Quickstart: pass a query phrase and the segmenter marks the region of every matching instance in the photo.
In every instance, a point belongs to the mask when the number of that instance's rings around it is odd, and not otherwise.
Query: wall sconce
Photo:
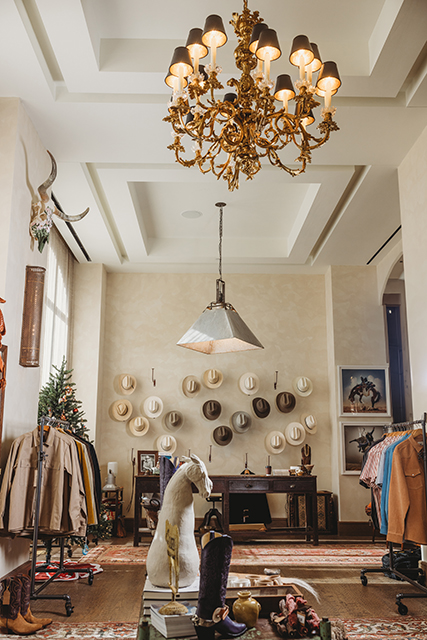
[[[19,364],[24,367],[38,367],[40,364],[40,338],[41,334],[44,291],[45,268],[37,266],[26,266],[26,273],[22,325],[21,336],[20,357]]]

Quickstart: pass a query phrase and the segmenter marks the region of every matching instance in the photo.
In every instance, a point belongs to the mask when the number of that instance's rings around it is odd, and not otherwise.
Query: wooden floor
[[[67,618],[63,600],[38,600],[32,602],[31,607],[35,615],[52,617],[55,621],[72,622],[105,622],[109,621],[128,622],[138,621],[142,591],[145,578],[145,565],[104,565],[103,572],[95,576],[92,586],[88,584],[87,579],[83,579],[73,582],[61,582],[53,583],[46,588],[45,594],[69,594],[74,608],[72,616]],[[386,578],[381,574],[368,574],[368,585],[364,587],[360,581],[360,568],[304,568],[299,566],[282,568],[282,575],[307,580],[320,594],[320,604],[309,593],[307,599],[319,615],[334,618],[369,618],[392,617],[400,619],[395,602],[396,594],[400,593],[417,592],[411,585]],[[403,600],[409,609],[409,615],[420,616],[427,616],[427,599]],[[263,566],[250,565],[250,573],[263,573]],[[231,569],[236,572],[246,572],[245,567],[237,566]],[[113,540],[118,544],[123,544],[125,540]]]

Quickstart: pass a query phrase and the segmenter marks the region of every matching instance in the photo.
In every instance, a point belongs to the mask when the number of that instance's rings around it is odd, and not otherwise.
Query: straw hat
[[[317,421],[316,417],[312,414],[310,414],[306,413],[301,416],[301,422],[309,434],[315,434],[317,431]]]
[[[133,411],[133,407],[131,402],[127,399],[119,399],[112,404],[110,408],[110,413],[111,417],[115,420],[124,422],[130,419]]]
[[[286,446],[286,440],[284,435],[279,431],[272,431],[266,435],[265,440],[265,448],[269,454],[277,454],[282,453]]]
[[[197,377],[193,375],[189,375],[183,379],[181,387],[183,392],[186,397],[191,398],[197,396],[201,390],[201,386],[200,382]]]
[[[131,432],[134,436],[142,436],[146,434],[149,429],[149,422],[147,418],[140,416],[138,416],[129,421],[129,428]]]
[[[252,400],[252,409],[255,416],[262,419],[267,417],[270,413],[271,408],[269,402],[263,398],[257,397]]]
[[[295,397],[292,393],[288,392],[280,392],[276,397],[276,405],[278,410],[283,413],[290,413],[294,409],[296,405],[296,401]]]
[[[223,376],[222,372],[216,369],[209,369],[204,372],[203,377],[203,383],[206,387],[210,389],[214,389],[220,387],[223,381]]]
[[[118,377],[118,390],[119,394],[124,395],[130,395],[135,391],[137,384],[136,378],[130,374],[120,374]]]
[[[300,396],[305,397],[309,396],[313,390],[313,384],[309,378],[303,376],[299,376],[293,380],[293,388],[296,393]]]
[[[230,427],[226,426],[217,426],[212,432],[212,439],[214,443],[219,446],[224,446],[228,445],[231,441],[233,437],[233,433]]]
[[[298,422],[291,422],[286,426],[285,431],[285,436],[288,443],[292,445],[299,445],[303,443],[305,439],[306,435],[306,431],[302,424]]]
[[[184,419],[182,414],[178,411],[169,411],[164,415],[163,420],[163,424],[165,428],[171,431],[175,431],[181,428],[184,423]]]
[[[236,433],[245,433],[251,427],[252,421],[251,416],[247,413],[243,411],[238,411],[233,413],[230,419],[230,424],[233,429]]]
[[[240,377],[239,382],[239,387],[242,392],[247,395],[253,395],[258,392],[260,383],[257,375],[253,373],[245,373]]]
[[[203,404],[202,409],[202,414],[205,419],[212,421],[218,419],[221,414],[222,408],[220,403],[216,400],[208,400]]]
[[[177,441],[174,436],[166,435],[162,435],[157,438],[156,443],[156,447],[159,453],[165,455],[172,455],[175,451],[177,447]]]
[[[149,418],[155,419],[161,415],[163,411],[163,402],[159,397],[155,396],[150,396],[144,401],[143,406],[143,410],[146,416]]]

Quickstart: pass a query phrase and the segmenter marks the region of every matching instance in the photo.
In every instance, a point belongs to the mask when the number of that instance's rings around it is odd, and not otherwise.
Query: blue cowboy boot
[[[241,636],[247,629],[245,624],[235,622],[228,617],[229,608],[225,604],[227,583],[233,544],[231,537],[226,535],[220,535],[212,531],[202,537],[202,546],[200,572],[200,581],[198,603],[196,613],[193,619],[198,640],[214,640],[215,630],[224,638],[235,638]],[[203,541],[209,538],[203,546]]]

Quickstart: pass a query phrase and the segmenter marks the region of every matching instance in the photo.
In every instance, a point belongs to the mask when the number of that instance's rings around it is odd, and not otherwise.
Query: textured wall
[[[131,476],[130,449],[153,449],[158,435],[166,432],[160,419],[150,420],[150,431],[143,437],[133,436],[125,424],[113,421],[108,414],[109,405],[119,397],[113,389],[113,378],[120,373],[130,373],[136,376],[139,388],[130,397],[134,407],[134,415],[140,414],[140,405],[149,395],[160,395],[166,411],[177,409],[185,415],[185,425],[176,434],[178,442],[177,455],[185,454],[189,448],[207,462],[212,428],[221,424],[228,424],[233,411],[241,410],[250,411],[250,399],[238,389],[238,378],[246,372],[255,372],[261,380],[260,394],[272,404],[272,412],[266,420],[254,420],[252,429],[245,434],[235,435],[230,445],[222,448],[214,446],[212,462],[208,465],[209,473],[239,473],[243,469],[245,452],[249,453],[249,466],[255,473],[263,473],[267,460],[263,439],[269,431],[284,428],[289,422],[299,420],[302,412],[309,411],[315,414],[319,423],[317,434],[308,436],[306,441],[312,446],[314,468],[320,489],[331,489],[329,394],[327,364],[324,277],[317,275],[257,276],[227,275],[226,299],[231,302],[265,347],[264,351],[208,356],[177,347],[175,343],[214,297],[215,281],[212,275],[108,274],[107,279],[106,309],[102,381],[102,411],[97,428],[98,449],[104,476],[106,462],[114,460],[119,462],[119,482],[125,486],[125,502],[129,499]],[[299,398],[296,409],[290,414],[280,414],[275,407],[274,374],[279,370],[278,391],[291,390],[294,377],[304,375],[312,379],[315,391],[307,398]],[[224,374],[223,386],[213,392],[203,387],[198,397],[190,399],[181,394],[180,383],[186,375],[193,374],[199,377],[209,368],[219,368]],[[202,403],[211,398],[221,400],[223,412],[219,420],[212,424],[201,418]],[[283,453],[273,457],[273,467],[281,468],[300,463],[300,447],[287,446]],[[272,509],[276,517],[282,515],[283,497],[270,495]],[[156,389],[151,384],[151,367],[157,378]],[[201,504],[197,511],[204,513],[207,504]]]

